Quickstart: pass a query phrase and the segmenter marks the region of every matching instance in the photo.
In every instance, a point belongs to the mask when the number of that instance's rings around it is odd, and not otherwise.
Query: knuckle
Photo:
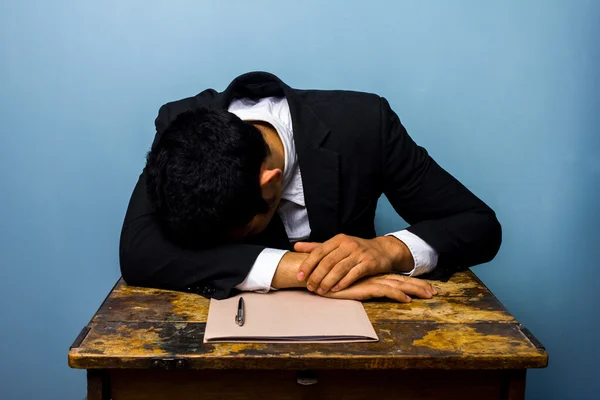
[[[322,280],[320,284],[320,288],[324,289],[326,291],[330,289],[337,280],[328,276]]]
[[[366,269],[361,265],[362,266],[357,266],[354,270],[357,277],[358,279],[366,274]]]
[[[375,291],[376,294],[380,296],[386,295],[385,294],[388,289],[388,286],[387,286],[384,284],[376,284]]]
[[[330,271],[333,266],[330,260],[328,260],[324,259],[319,265],[319,269],[326,271]]]
[[[308,256],[304,262],[304,265],[309,266],[314,266],[317,259],[318,259],[317,257],[318,249],[316,250]]]
[[[333,267],[331,271],[332,273],[333,274],[339,276],[344,275],[348,272],[350,268],[347,266],[339,263]]]
[[[310,264],[306,261],[302,263],[299,268],[302,271],[307,272],[310,268]]]
[[[345,288],[351,285],[354,281],[352,278],[345,277],[336,284],[338,285],[340,290]]]
[[[377,283],[376,286],[378,291],[381,292],[385,291],[390,287],[382,283]]]
[[[357,281],[361,277],[353,270],[351,270],[340,282],[347,286]]]
[[[353,276],[360,277],[362,273],[362,266],[360,265],[352,265],[351,269],[349,270],[348,274]]]
[[[314,287],[318,286],[321,281],[323,277],[319,274],[320,275],[314,274],[312,274],[309,278],[307,282],[307,284],[308,284]]]

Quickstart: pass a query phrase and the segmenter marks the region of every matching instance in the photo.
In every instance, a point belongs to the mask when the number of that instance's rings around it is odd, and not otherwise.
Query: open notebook
[[[329,299],[301,290],[279,290],[265,294],[253,293],[246,293],[224,300],[211,299],[204,339],[204,343],[231,342],[329,343],[342,342],[363,342],[378,341],[378,338],[360,301]],[[245,322],[243,326],[238,326],[235,321],[239,297],[243,297],[245,307]]]

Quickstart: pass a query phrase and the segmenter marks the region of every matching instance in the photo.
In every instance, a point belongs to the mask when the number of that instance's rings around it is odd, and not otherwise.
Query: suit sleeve
[[[123,278],[127,283],[132,285],[195,292],[208,297],[225,298],[231,295],[237,285],[244,281],[258,256],[264,250],[263,246],[248,244],[229,244],[207,249],[193,250],[183,248],[170,241],[163,231],[147,197],[145,187],[145,173],[142,173],[134,189],[126,214],[120,238],[120,265]],[[204,92],[195,97],[162,106],[156,121],[157,135],[154,141],[160,140],[160,136],[168,124],[176,115],[185,110],[197,106],[201,101],[200,96],[212,95],[212,92]]]
[[[231,296],[236,285],[240,284],[247,276],[259,254],[264,250],[263,246],[247,244],[229,244],[207,249],[193,250],[180,247],[171,241],[163,232],[146,196],[144,175],[142,173],[133,192],[125,218],[120,239],[120,263],[122,276],[127,283],[132,285],[195,292],[206,297],[225,298]]]
[[[429,278],[446,280],[455,272],[482,263],[490,261],[498,252],[501,242],[501,227],[493,210],[435,162],[422,147],[417,146],[408,134],[386,100],[381,99],[381,121],[383,190],[394,209],[410,225],[407,230],[421,238],[433,248],[439,255],[437,267]]]

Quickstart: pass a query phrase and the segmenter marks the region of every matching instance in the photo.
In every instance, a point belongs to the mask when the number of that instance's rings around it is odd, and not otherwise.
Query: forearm
[[[467,212],[449,216],[443,219],[419,222],[410,226],[407,230],[420,237],[432,246],[439,254],[438,267],[455,271],[490,261],[497,253],[501,243],[502,237],[501,227],[493,211],[486,212]]]
[[[282,258],[278,265],[274,276],[271,285],[274,289],[279,289],[299,287],[306,287],[306,281],[298,281],[297,274],[300,266],[309,254],[307,253],[287,252]]]
[[[161,227],[145,192],[145,176],[143,172],[135,187],[126,214],[120,238],[119,252],[121,272],[124,279],[130,285],[194,292],[208,297],[223,298],[230,296],[235,285],[244,279],[256,258],[265,247],[247,244],[224,245],[203,249],[186,249],[174,244]]]
[[[452,272],[491,260],[496,255],[501,243],[501,227],[493,211],[482,201],[450,174],[437,164],[428,154],[426,150],[420,147],[412,140],[386,100],[381,100],[381,133],[383,157],[383,189],[392,206],[410,226],[406,229],[420,238],[433,248],[439,256],[435,267],[439,272],[446,271],[442,276],[450,276]]]

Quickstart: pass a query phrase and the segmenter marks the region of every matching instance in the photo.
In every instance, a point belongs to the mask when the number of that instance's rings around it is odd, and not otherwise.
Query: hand
[[[404,243],[394,237],[387,236],[370,239],[366,239],[340,234],[323,243],[297,243],[294,247],[297,252],[311,253],[301,264],[297,276],[299,281],[307,280],[307,289],[325,295],[330,289],[335,292],[346,288],[359,279],[367,276],[388,273],[394,270],[404,272],[412,270],[414,263],[411,253]]]
[[[406,303],[411,301],[410,295],[421,298],[431,298],[433,294],[437,294],[437,290],[427,282],[423,280],[406,276],[393,274],[370,277],[366,278],[345,289],[335,292],[329,292],[323,295],[325,297],[341,299],[362,300],[385,297],[400,302]]]

